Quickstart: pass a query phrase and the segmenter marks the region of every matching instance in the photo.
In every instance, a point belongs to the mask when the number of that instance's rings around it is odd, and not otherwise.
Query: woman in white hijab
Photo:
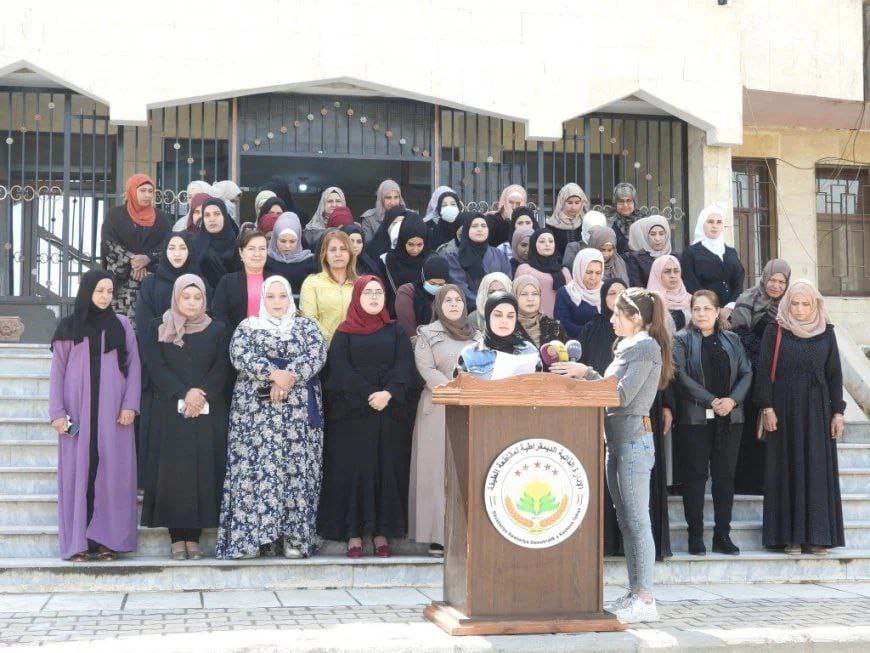
[[[482,330],[485,326],[485,321],[484,312],[486,301],[491,294],[497,292],[506,292],[510,293],[512,288],[512,281],[507,275],[501,272],[493,272],[484,276],[478,288],[475,305],[476,309],[468,315],[469,322],[477,329]]]
[[[625,256],[628,273],[628,279],[632,286],[644,287],[648,284],[652,265],[657,258],[670,254],[672,250],[671,241],[671,229],[667,219],[660,215],[654,215],[641,218],[632,224],[629,230],[629,251]]]
[[[569,270],[573,268],[573,262],[578,252],[590,245],[590,239],[592,230],[599,227],[607,227],[607,219],[605,215],[599,211],[595,210],[589,210],[583,216],[581,224],[581,240],[569,243],[566,245],[562,261],[564,267],[568,268]]]
[[[238,206],[237,202],[242,194],[242,190],[236,183],[231,180],[224,180],[215,182],[213,189],[215,196],[223,200],[226,205],[231,216],[238,223]]]
[[[736,301],[743,290],[745,271],[735,249],[727,245],[724,239],[725,217],[725,209],[714,203],[701,211],[696,224],[693,244],[684,251],[681,258],[683,279],[688,292],[693,293],[701,289],[707,289],[716,293],[722,307],[719,318],[721,324],[726,326]]]
[[[551,228],[555,236],[556,248],[560,258],[563,257],[568,244],[581,241],[583,218],[589,207],[589,200],[582,188],[577,184],[572,182],[565,185],[560,190],[555,204],[553,213],[546,220],[546,225]]]

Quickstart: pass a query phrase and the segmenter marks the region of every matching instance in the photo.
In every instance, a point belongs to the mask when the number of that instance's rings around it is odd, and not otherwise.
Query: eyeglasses
[[[384,291],[380,289],[375,289],[373,290],[366,290],[362,291],[361,295],[365,297],[380,297],[385,295]]]

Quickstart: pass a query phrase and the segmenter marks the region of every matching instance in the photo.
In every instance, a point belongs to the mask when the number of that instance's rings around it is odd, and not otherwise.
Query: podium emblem
[[[545,548],[557,545],[572,535],[583,521],[589,504],[589,487],[587,475],[580,461],[571,450],[559,443],[549,439],[535,438],[520,441],[508,447],[497,456],[487,474],[484,491],[486,509],[491,523],[502,536],[520,546],[528,548]]]

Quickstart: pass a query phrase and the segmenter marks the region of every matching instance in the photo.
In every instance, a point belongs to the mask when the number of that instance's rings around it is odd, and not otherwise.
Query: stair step
[[[844,435],[842,441],[844,443],[870,443],[870,420],[863,420],[861,421],[847,421]]]
[[[756,550],[762,548],[762,521],[731,521],[731,540],[742,550]],[[870,521],[857,521],[845,523],[845,549],[852,549],[865,550],[870,549]],[[671,547],[674,552],[684,552],[688,551],[686,524],[682,522],[670,522],[670,535]],[[714,525],[711,521],[704,524],[704,541],[709,552],[711,550]]]
[[[55,558],[59,557],[58,542],[58,528],[56,524],[0,525],[0,558]],[[138,527],[138,550],[125,555],[127,557],[158,556],[167,555],[170,543],[167,529]],[[425,555],[429,545],[405,539],[396,539],[391,541],[391,549],[398,555]],[[201,541],[202,550],[209,556],[213,556],[216,533],[216,529],[204,529]],[[320,554],[333,555],[344,555],[347,545],[341,542],[325,541],[320,550]]]
[[[48,373],[50,369],[52,354],[47,348],[43,348],[4,350],[0,351],[0,373],[37,372]]]
[[[839,442],[837,446],[838,465],[845,468],[865,468],[870,467],[870,443]]]
[[[47,396],[49,392],[49,374],[40,372],[0,372],[0,396],[43,395]]]
[[[31,439],[0,439],[0,466],[4,467],[19,466],[57,466],[57,435],[53,440]]]
[[[57,469],[53,466],[40,466],[22,467],[11,466],[9,467],[0,467],[0,494],[17,495],[49,494],[56,495],[57,489]]]
[[[847,524],[852,522],[870,520],[870,494],[858,493],[841,493],[844,520]],[[763,517],[763,497],[756,495],[735,495],[733,504],[732,515],[732,521],[761,521]],[[685,524],[682,497],[672,495],[668,500],[669,521],[673,524]],[[713,521],[713,506],[711,494],[706,494],[704,506],[704,521]]]
[[[56,443],[58,437],[56,432],[51,426],[47,417],[12,417],[2,416],[0,419],[0,443],[10,440],[49,440]]]
[[[49,399],[48,394],[23,394],[19,395],[5,394],[0,394],[0,415],[7,417],[30,417],[41,418],[46,422],[48,421],[49,409]]]

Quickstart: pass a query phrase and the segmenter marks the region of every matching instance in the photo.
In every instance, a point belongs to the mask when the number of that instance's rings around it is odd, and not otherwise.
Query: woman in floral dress
[[[284,554],[288,558],[308,557],[316,547],[316,521],[322,474],[323,426],[321,395],[317,374],[326,360],[326,344],[320,329],[313,320],[297,314],[290,285],[282,276],[271,276],[264,282],[259,315],[245,319],[236,330],[230,345],[230,359],[238,374],[231,405],[226,474],[216,551],[217,558],[256,558],[262,549],[283,540]]]

